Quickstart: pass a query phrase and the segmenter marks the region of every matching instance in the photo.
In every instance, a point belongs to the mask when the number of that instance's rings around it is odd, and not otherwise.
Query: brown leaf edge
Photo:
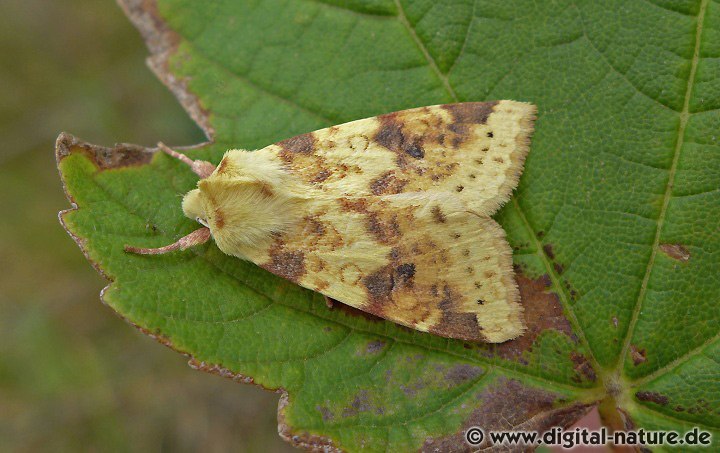
[[[187,89],[187,82],[175,76],[169,69],[169,60],[176,50],[182,38],[175,32],[168,27],[164,20],[160,17],[155,0],[116,0],[119,5],[138,30],[149,49],[151,55],[145,60],[148,66],[163,84],[168,87],[194,121],[200,127],[211,142],[215,136],[215,131],[210,122],[210,112],[203,107],[199,99]]]
[[[188,358],[188,365],[192,368],[230,379],[236,382],[256,385],[265,390],[280,394],[278,410],[278,434],[286,441],[297,447],[314,451],[337,452],[341,451],[330,438],[310,434],[305,432],[299,433],[294,431],[285,421],[284,409],[289,405],[289,396],[287,391],[281,387],[275,389],[256,383],[252,377],[236,373],[217,364],[208,363],[197,359],[189,352],[176,347],[169,338],[157,332],[152,331],[136,324],[111,307],[105,299],[105,294],[115,281],[96,261],[91,258],[85,240],[72,232],[68,227],[64,218],[68,213],[79,209],[75,199],[68,191],[64,176],[60,171],[63,190],[72,208],[58,212],[58,217],[62,226],[80,248],[84,256],[97,272],[109,282],[100,292],[100,301],[120,318],[141,332],[159,343]],[[105,147],[89,144],[63,131],[56,140],[55,152],[58,169],[62,160],[74,152],[80,152],[95,164],[99,171],[142,165],[149,163],[157,149],[128,144],[117,144],[113,147]],[[196,149],[204,145],[184,148],[186,150]]]

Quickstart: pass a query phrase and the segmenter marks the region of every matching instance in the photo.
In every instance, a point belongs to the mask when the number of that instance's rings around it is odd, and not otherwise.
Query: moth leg
[[[173,150],[163,143],[158,141],[158,148],[167,154],[175,158],[180,160],[190,166],[193,172],[197,174],[201,179],[205,179],[213,173],[216,167],[216,166],[209,162],[198,160],[193,160],[184,155]]]
[[[324,295],[324,297],[326,305],[329,309],[333,309],[334,307],[334,299]]]
[[[145,255],[151,255],[162,254],[177,250],[184,250],[190,247],[203,244],[211,238],[210,229],[206,227],[202,227],[183,237],[174,243],[163,247],[155,248],[139,248],[126,245],[123,249],[127,252]]]

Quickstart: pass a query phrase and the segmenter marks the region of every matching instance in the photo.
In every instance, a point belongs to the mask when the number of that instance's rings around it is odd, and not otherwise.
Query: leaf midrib
[[[680,122],[678,128],[678,134],[675,145],[672,162],[669,173],[661,208],[657,222],[655,235],[650,256],[640,289],[626,333],[622,349],[614,368],[617,373],[622,374],[627,355],[637,322],[646,297],[649,279],[652,272],[659,247],[660,240],[669,202],[672,196],[674,181],[680,154],[684,141],[685,130],[690,116],[689,106],[699,59],[701,39],[705,15],[709,0],[701,0],[700,8],[696,20],[697,20],[694,51],[691,63],[691,69],[688,78],[682,111],[680,113]],[[681,360],[685,355],[692,354],[692,349],[674,360]]]

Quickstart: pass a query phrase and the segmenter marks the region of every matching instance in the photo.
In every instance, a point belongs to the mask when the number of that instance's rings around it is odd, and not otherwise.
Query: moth
[[[201,180],[182,200],[183,213],[203,226],[169,246],[158,248],[125,247],[128,252],[151,255],[189,248],[213,239],[222,252],[254,263],[279,276],[348,305],[416,330],[468,341],[502,342],[519,336],[525,328],[512,266],[512,253],[503,230],[491,217],[515,189],[528,151],[536,110],[533,104],[505,100],[451,104],[416,108],[359,120],[293,137],[256,151],[228,150],[219,165],[193,160],[160,144],[162,151],[188,164]]]

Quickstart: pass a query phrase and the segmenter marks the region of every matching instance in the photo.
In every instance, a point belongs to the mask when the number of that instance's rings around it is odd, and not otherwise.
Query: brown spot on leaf
[[[454,387],[460,385],[462,385],[482,375],[484,371],[482,367],[466,364],[459,364],[450,368],[444,376],[445,380]]]
[[[686,262],[691,258],[690,253],[688,249],[684,246],[680,244],[660,244],[659,247],[661,251],[671,258],[682,262]]]
[[[559,263],[553,263],[553,267],[555,271],[558,275],[561,275],[564,271],[564,267]]]
[[[343,409],[342,416],[345,417],[352,417],[364,412],[372,412],[378,415],[382,415],[384,413],[384,409],[370,401],[370,397],[367,390],[361,390],[355,397],[349,406]]]
[[[569,320],[565,316],[557,294],[547,291],[548,285],[544,278],[532,280],[519,273],[515,273],[521,297],[521,302],[524,307],[524,316],[527,329],[523,335],[513,340],[495,346],[496,353],[503,358],[512,359],[519,359],[523,353],[531,349],[538,336],[547,329],[553,329],[566,335],[576,342]]]
[[[661,394],[656,392],[646,391],[639,391],[635,393],[636,398],[641,401],[645,401],[652,402],[659,405],[664,406],[668,404],[669,400],[667,396]]]
[[[646,351],[644,348],[640,349],[636,346],[631,344],[630,347],[630,355],[634,365],[636,366],[647,361],[646,355]]]
[[[574,369],[575,373],[579,376],[583,376],[587,381],[594,382],[597,377],[595,371],[587,358],[583,355],[575,351],[570,353],[570,358],[574,365]],[[573,379],[580,383],[580,379]]]
[[[368,343],[365,349],[365,354],[374,354],[379,352],[385,347],[386,343],[380,340],[376,340],[369,343]]]
[[[316,139],[312,133],[308,133],[296,136],[277,143],[285,152],[293,154],[299,153],[302,154],[307,154],[311,153],[315,146]]]
[[[280,246],[275,246],[270,252],[271,261],[267,264],[261,266],[276,275],[297,283],[306,272],[305,265],[305,260],[303,252],[299,251],[283,251]]]
[[[583,417],[595,403],[563,405],[564,400],[562,395],[527,385],[515,380],[502,377],[493,384],[476,393],[477,407],[464,422],[461,429],[455,433],[446,437],[426,439],[422,447],[422,452],[491,450],[506,451],[524,451],[520,449],[511,449],[491,448],[487,434],[483,444],[470,449],[465,440],[465,432],[472,426],[482,427],[485,432],[503,430],[520,430],[544,432],[555,426],[569,427]]]
[[[552,244],[545,244],[544,246],[543,244],[543,249],[546,255],[552,260],[554,260],[555,256],[553,251],[553,247]]]
[[[322,419],[323,421],[328,422],[333,421],[334,417],[330,409],[325,406],[316,406],[316,410],[317,410],[321,413]]]

